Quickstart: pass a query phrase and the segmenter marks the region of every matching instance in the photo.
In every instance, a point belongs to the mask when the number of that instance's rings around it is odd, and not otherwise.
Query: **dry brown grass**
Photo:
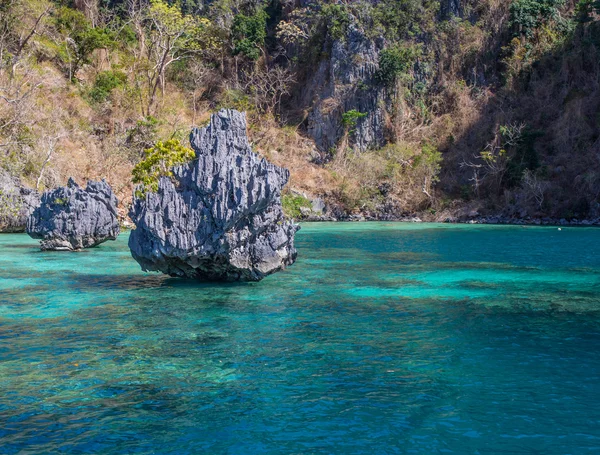
[[[289,187],[294,190],[302,192],[309,196],[318,196],[331,194],[336,182],[329,171],[311,162],[311,158],[315,152],[314,142],[299,134],[296,128],[278,126],[274,119],[269,117],[264,117],[261,122],[249,125],[249,137],[255,151],[273,163],[286,168],[290,170],[290,178]]]

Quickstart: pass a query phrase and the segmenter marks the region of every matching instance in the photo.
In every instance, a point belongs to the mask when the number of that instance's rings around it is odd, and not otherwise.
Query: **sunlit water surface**
[[[199,284],[141,272],[128,253],[126,234],[97,248],[79,253],[42,253],[27,235],[0,235],[0,454],[84,453],[137,454],[497,454],[575,454],[600,452],[600,230],[589,228],[555,228],[419,225],[375,223],[371,224],[306,224],[297,236],[298,262],[286,271],[250,284]]]

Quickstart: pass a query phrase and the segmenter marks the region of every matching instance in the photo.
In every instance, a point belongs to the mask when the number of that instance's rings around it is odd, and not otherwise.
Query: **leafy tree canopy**
[[[233,55],[241,54],[252,60],[257,60],[260,56],[261,52],[261,48],[264,44],[267,33],[266,29],[268,14],[263,10],[259,10],[254,14],[249,16],[243,14],[239,14],[234,17],[233,24],[231,29],[233,42]]]

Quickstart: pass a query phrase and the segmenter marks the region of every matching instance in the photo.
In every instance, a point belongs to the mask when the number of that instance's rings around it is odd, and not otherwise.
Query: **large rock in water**
[[[28,217],[39,204],[40,202],[39,194],[33,190],[22,186],[19,180],[9,175],[6,171],[0,170],[0,232],[25,232]]]
[[[77,185],[73,180],[69,179],[68,185],[46,192],[42,196],[40,205],[30,216],[27,223],[27,232],[32,238],[41,239],[41,250],[76,250],[93,247],[108,240],[115,240],[120,232],[117,214],[117,200],[110,186],[103,180],[98,182],[90,181],[85,189]]]
[[[259,157],[252,151],[247,139],[245,114],[232,110],[222,110],[212,116],[208,127],[192,130],[190,141],[197,158],[190,163],[173,168],[174,179],[164,177],[160,180],[158,192],[148,194],[142,199],[135,200],[130,215],[137,228],[130,234],[129,245],[133,256],[146,271],[159,271],[172,276],[193,278],[203,281],[257,281],[292,264],[297,255],[293,242],[295,233],[299,227],[285,219],[281,205],[281,191],[289,177],[289,171],[271,164]]]

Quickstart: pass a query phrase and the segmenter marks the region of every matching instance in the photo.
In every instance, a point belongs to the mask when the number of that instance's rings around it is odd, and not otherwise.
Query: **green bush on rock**
[[[145,150],[146,158],[137,164],[132,171],[132,182],[140,186],[136,189],[136,197],[142,198],[148,191],[157,192],[159,181],[161,177],[166,176],[170,177],[173,175],[172,170],[173,166],[191,161],[196,157],[193,150],[184,146],[176,139],[171,139],[164,142],[158,141],[154,147]]]
[[[284,212],[287,217],[292,218],[301,218],[302,214],[301,208],[311,208],[311,202],[306,198],[300,195],[290,194],[285,194],[281,196],[282,207]]]

